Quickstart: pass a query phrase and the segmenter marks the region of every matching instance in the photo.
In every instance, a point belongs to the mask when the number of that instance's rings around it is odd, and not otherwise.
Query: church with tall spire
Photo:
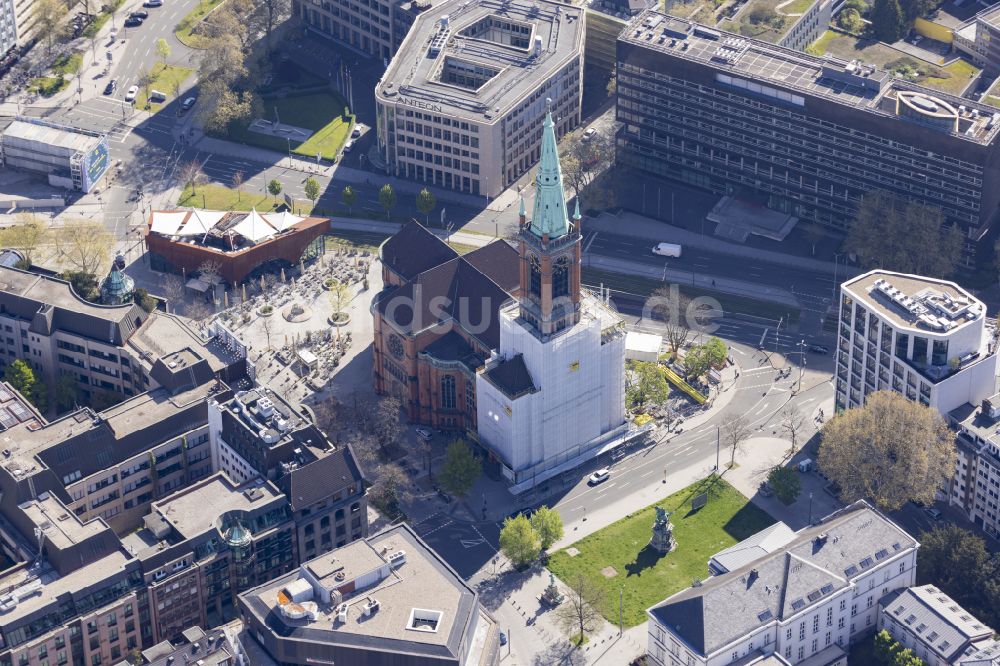
[[[500,343],[476,378],[478,439],[499,459],[501,470],[516,491],[525,490],[561,472],[579,466],[626,435],[624,393],[625,334],[623,320],[605,301],[581,288],[582,222],[578,200],[570,215],[564,189],[553,118],[550,109],[544,121],[533,208],[530,219],[522,196],[519,209],[518,255],[520,282],[515,299],[499,310]]]

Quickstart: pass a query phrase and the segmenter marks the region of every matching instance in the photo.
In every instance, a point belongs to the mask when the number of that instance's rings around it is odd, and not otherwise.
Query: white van
[[[149,94],[149,101],[157,103],[164,102],[168,96],[165,93],[155,90],[151,90]]]
[[[666,243],[659,243],[652,248],[652,252],[657,255],[673,257],[681,257],[682,246],[678,244]]]

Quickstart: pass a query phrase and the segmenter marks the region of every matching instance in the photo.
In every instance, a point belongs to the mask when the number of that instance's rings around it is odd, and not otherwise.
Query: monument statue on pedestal
[[[655,507],[656,512],[656,516],[649,545],[661,553],[666,554],[675,548],[677,544],[673,536],[673,525],[669,522],[670,512],[660,507]]]
[[[559,606],[564,600],[564,595],[559,590],[555,583],[554,574],[550,572],[549,577],[549,584],[543,593],[542,597],[543,601],[553,606]]]

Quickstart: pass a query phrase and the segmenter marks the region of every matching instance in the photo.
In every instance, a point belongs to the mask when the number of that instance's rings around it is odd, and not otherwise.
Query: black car
[[[131,16],[126,19],[123,26],[127,28],[132,27],[136,27],[141,26],[143,22],[142,19],[135,17]]]
[[[118,85],[117,84],[117,80],[113,79],[108,82],[103,92],[104,95],[110,95],[114,94],[117,89]]]
[[[137,18],[143,20],[147,19],[149,15],[147,11],[138,11],[132,12],[129,14],[129,18]]]
[[[824,355],[829,354],[829,349],[821,345],[813,344],[808,347],[810,352],[818,354],[822,354]]]

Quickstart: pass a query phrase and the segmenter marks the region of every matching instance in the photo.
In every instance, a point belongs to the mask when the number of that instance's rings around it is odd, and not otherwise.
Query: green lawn
[[[376,232],[368,232],[348,230],[333,230],[327,233],[327,248],[336,247],[347,249],[363,250],[370,252],[375,252],[380,245],[389,237],[389,235]]]
[[[82,64],[83,55],[79,52],[75,53],[67,54],[59,57],[53,64],[52,71],[56,74],[62,76],[73,76],[78,72]]]
[[[174,33],[177,39],[186,46],[197,49],[206,48],[207,46],[203,37],[193,32],[204,18],[224,0],[200,0],[194,9],[190,12],[175,26]]]
[[[798,322],[800,314],[799,310],[793,307],[705,289],[687,285],[678,285],[681,294],[689,298],[701,296],[710,296],[719,302],[724,312],[737,312],[777,320],[783,317],[787,323],[793,324]],[[665,286],[662,281],[651,278],[611,272],[583,267],[582,278],[586,285],[595,287],[601,284],[610,289],[648,297],[655,289]]]
[[[149,87],[150,90],[156,90],[170,95],[193,73],[193,69],[172,65],[166,65],[161,62],[154,65],[151,73],[153,80]],[[141,89],[135,102],[136,108],[154,113],[158,112],[170,99],[163,103],[154,103],[148,102],[145,90]]]
[[[780,8],[779,12],[789,15],[793,15],[794,18],[793,23],[798,17],[796,15],[804,14],[817,0],[794,0],[793,2]]]
[[[284,202],[283,196],[275,197],[263,194],[259,191],[249,191],[245,187],[241,193],[222,185],[214,184],[208,184],[198,185],[193,192],[191,186],[185,186],[177,203],[179,207],[194,207],[212,210],[225,210],[248,211],[255,207],[258,212],[269,212]],[[311,210],[311,204],[307,201],[300,201],[296,200],[296,214],[308,214]]]
[[[770,516],[752,504],[734,488],[717,476],[713,476],[669,496],[658,504],[672,512],[671,521],[675,527],[674,535],[678,545],[673,552],[663,556],[647,547],[655,517],[653,504],[573,544],[580,553],[572,558],[563,550],[554,553],[549,560],[549,569],[566,582],[581,574],[604,591],[601,613],[612,623],[618,623],[619,590],[623,586],[623,623],[628,628],[646,621],[645,609],[692,584],[693,579],[705,579],[708,575],[707,563],[710,556],[774,523]],[[708,504],[695,513],[690,510],[691,498],[703,492],[709,492]],[[612,566],[618,574],[609,578],[602,573],[603,568]]]
[[[327,160],[335,159],[350,133],[354,119],[351,115],[345,119],[342,114],[346,104],[342,98],[332,93],[318,93],[306,95],[281,98],[270,98],[263,100],[266,120],[275,121],[275,106],[282,123],[313,130],[313,134],[302,144],[291,143],[292,153],[314,159],[318,152]],[[250,131],[246,125],[230,129],[227,137],[233,140],[281,152],[287,153],[289,145],[286,139]]]
[[[39,77],[32,79],[27,89],[44,97],[50,97],[68,87],[69,81],[60,76],[50,77]]]

